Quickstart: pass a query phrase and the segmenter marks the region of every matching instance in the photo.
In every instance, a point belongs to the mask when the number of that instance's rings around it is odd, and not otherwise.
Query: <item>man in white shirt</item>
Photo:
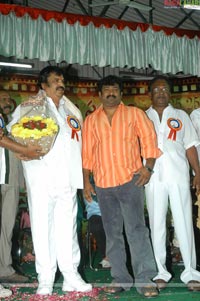
[[[80,112],[76,106],[68,99],[64,95],[65,88],[63,72],[59,67],[48,66],[40,72],[38,83],[40,88],[38,95],[18,106],[13,115],[13,119],[9,127],[18,121],[25,110],[27,111],[35,106],[37,107],[37,103],[42,103],[48,108],[48,112],[53,116],[59,127],[59,131],[53,146],[49,152],[39,160],[23,161],[24,174],[26,182],[33,243],[36,257],[36,270],[38,274],[38,279],[39,285],[37,290],[37,294],[46,295],[51,295],[58,263],[59,269],[63,276],[64,280],[62,288],[64,292],[75,291],[87,292],[92,289],[91,284],[85,283],[77,271],[80,260],[80,252],[77,237],[77,226],[76,222],[77,210],[77,199],[76,197],[77,189],[83,189],[81,146],[81,131],[82,117]]]
[[[149,182],[145,187],[147,206],[149,214],[152,242],[158,270],[158,274],[154,279],[157,284],[159,289],[165,288],[172,276],[166,268],[166,216],[169,202],[173,218],[175,231],[180,245],[180,249],[184,264],[184,269],[180,276],[181,280],[187,285],[189,290],[194,291],[200,291],[200,273],[196,269],[196,257],[194,239],[192,213],[192,202],[190,190],[190,184],[189,163],[195,174],[193,181],[193,185],[198,195],[200,192],[200,171],[197,153],[195,146],[199,144],[199,140],[188,114],[182,110],[176,109],[169,104],[170,100],[171,90],[170,82],[164,77],[157,77],[150,83],[150,96],[152,101],[152,105],[146,112],[149,118],[153,121],[158,139],[158,146],[163,153],[156,161],[152,175]]]

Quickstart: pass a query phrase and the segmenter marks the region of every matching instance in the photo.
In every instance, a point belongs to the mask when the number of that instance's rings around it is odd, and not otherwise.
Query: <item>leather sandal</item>
[[[158,296],[159,294],[158,290],[155,286],[149,285],[150,286],[146,286],[137,288],[138,293],[139,293],[145,297],[146,298],[153,298]]]
[[[104,292],[111,294],[121,293],[122,292],[126,290],[122,287],[116,286],[110,286],[105,288],[104,287]]]
[[[195,280],[192,280],[188,282],[187,285],[189,291],[191,291],[195,292],[200,291],[200,282]]]
[[[156,283],[158,290],[161,290],[166,288],[167,284],[167,282],[163,279],[157,279],[153,281]]]

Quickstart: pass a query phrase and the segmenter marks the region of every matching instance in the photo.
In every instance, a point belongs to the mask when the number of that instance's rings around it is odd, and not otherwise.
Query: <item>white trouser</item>
[[[170,183],[170,185],[166,183],[153,181],[155,182],[150,183],[145,187],[147,206],[149,214],[152,241],[158,270],[158,274],[154,279],[163,279],[168,282],[172,275],[167,270],[165,265],[166,263],[166,216],[168,208],[168,203],[169,201],[174,222],[174,226],[180,246],[180,249],[185,268],[180,277],[183,282],[186,283],[191,280],[196,280],[200,281],[200,273],[196,269],[196,256],[194,238],[192,216],[192,202],[189,187],[180,187],[176,184]]]
[[[77,207],[76,190],[68,187],[50,187],[44,179],[43,182],[35,181],[33,185],[27,185],[28,191],[28,198],[32,233],[34,248],[36,256],[36,270],[38,274],[38,279],[40,283],[45,282],[51,284],[53,283],[57,266],[57,261],[60,270],[63,274],[72,272],[76,272],[80,261],[80,252],[77,237]]]

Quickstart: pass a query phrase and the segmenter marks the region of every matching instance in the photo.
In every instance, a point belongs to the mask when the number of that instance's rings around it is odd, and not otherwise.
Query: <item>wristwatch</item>
[[[145,166],[145,167],[151,174],[154,173],[154,170],[148,166]]]

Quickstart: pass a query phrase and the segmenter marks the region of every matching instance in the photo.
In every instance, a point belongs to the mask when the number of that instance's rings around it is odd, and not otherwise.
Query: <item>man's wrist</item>
[[[145,167],[152,175],[154,172],[154,170],[152,168],[147,165],[145,165]]]

